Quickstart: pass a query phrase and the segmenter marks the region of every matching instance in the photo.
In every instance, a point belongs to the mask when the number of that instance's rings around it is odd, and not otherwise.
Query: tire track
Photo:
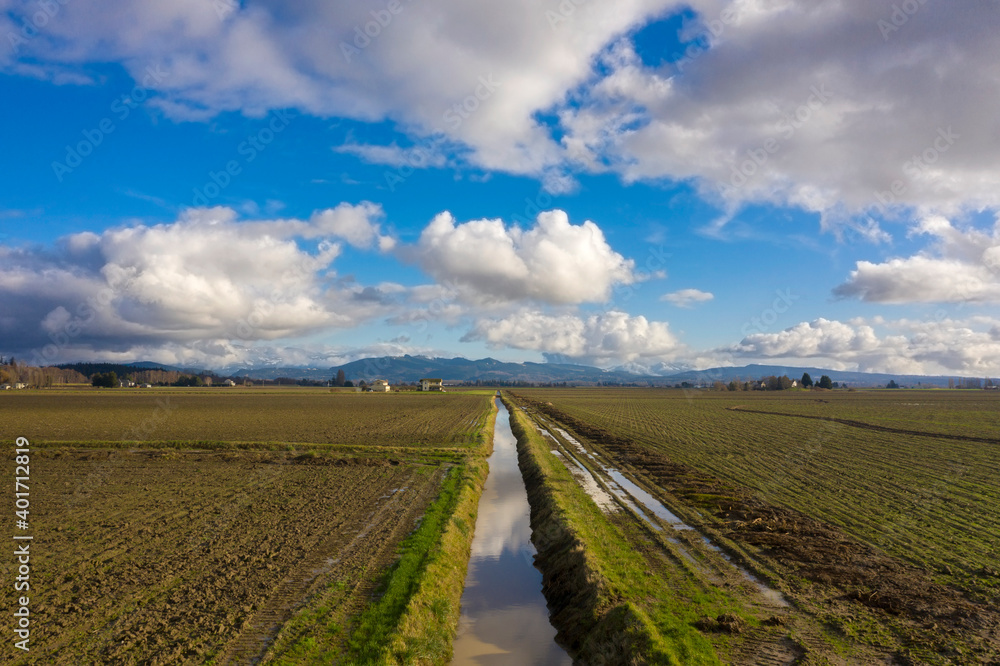
[[[794,414],[745,408],[740,406],[725,407],[729,411],[815,420],[837,423],[853,427],[880,432],[951,440],[956,441],[996,444],[1000,444],[1000,439],[943,433],[937,433],[926,431],[911,430],[878,425],[854,420],[814,415]]]
[[[383,561],[388,547],[396,544],[412,526],[410,518],[423,508],[431,491],[438,486],[439,472],[423,483],[416,498],[409,494],[401,492],[394,493],[365,519],[361,529],[348,541],[342,525],[333,526],[334,534],[316,546],[278,585],[258,612],[248,620],[239,636],[230,643],[220,660],[220,664],[256,664],[262,662],[284,626],[299,608],[308,602],[324,583],[349,571],[370,569],[372,565]],[[355,598],[368,596],[378,582],[373,580],[361,583],[352,594]],[[406,486],[412,488],[416,477],[412,474],[406,479]]]

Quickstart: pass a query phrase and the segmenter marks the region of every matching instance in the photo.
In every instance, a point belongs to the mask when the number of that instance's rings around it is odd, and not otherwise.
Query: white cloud
[[[811,362],[838,369],[855,369],[868,372],[939,375],[956,374],[979,376],[1000,374],[1000,320],[982,317],[959,320],[941,317],[925,321],[904,319],[889,321],[880,319],[845,322],[818,319],[812,322],[803,322],[779,332],[754,334],[746,337],[737,345],[722,351],[744,359],[779,359],[792,363]]]
[[[847,281],[833,291],[838,296],[859,298],[865,301],[891,304],[943,302],[952,303],[1000,303],[1000,221],[995,224],[991,234],[975,228],[959,229],[946,219],[939,216],[930,216],[923,219],[914,229],[914,234],[931,237],[931,248],[910,257],[889,259],[881,263],[859,261]]]
[[[656,179],[691,180],[731,211],[747,201],[788,203],[824,213],[826,225],[848,224],[877,241],[886,233],[868,223],[857,225],[855,215],[877,204],[885,214],[896,204],[946,212],[1000,206],[1000,172],[993,168],[1000,143],[994,91],[1000,84],[1000,15],[994,3],[924,3],[895,30],[885,30],[879,22],[891,21],[893,7],[861,0],[816,5],[812,0],[761,2],[741,0],[631,0],[540,5],[532,0],[473,6],[459,0],[404,2],[397,13],[361,3],[311,0],[294,3],[162,2],[126,0],[68,2],[33,38],[0,54],[0,69],[29,76],[86,78],[91,63],[121,62],[140,83],[154,64],[167,73],[150,83],[154,103],[175,117],[205,118],[234,109],[255,117],[275,108],[297,108],[308,114],[381,122],[388,119],[413,139],[441,137],[479,168],[538,176],[554,191],[573,190],[572,169],[619,172],[626,180]],[[667,64],[649,67],[633,53],[629,34],[654,18],[688,9],[699,17],[684,30],[685,38],[701,37],[686,54],[649,54]],[[343,146],[370,161],[401,164],[408,152],[395,146]],[[23,9],[10,6],[1,26],[16,33]],[[539,117],[558,118],[555,131]]]
[[[643,316],[631,316],[624,312],[616,311],[587,315],[566,314],[556,315],[535,311],[522,311],[500,319],[482,319],[463,337],[463,341],[484,341],[494,349],[510,348],[543,352],[548,357],[601,366],[631,362],[641,359],[669,360],[680,356],[685,350],[665,322],[649,321]]]
[[[535,226],[525,231],[517,226],[506,226],[501,219],[479,220],[457,223],[449,212],[441,213],[424,229],[416,246],[407,249],[406,256],[417,263],[438,281],[451,287],[467,300],[485,304],[530,299],[551,304],[575,304],[608,300],[614,285],[635,283],[634,262],[615,252],[608,244],[600,228],[590,220],[574,226],[562,210],[539,213]]]
[[[87,63],[121,61],[139,81],[147,65],[158,62],[169,74],[154,84],[156,103],[174,117],[203,119],[226,109],[258,115],[275,108],[296,108],[313,115],[346,117],[377,122],[389,117],[415,136],[442,134],[471,148],[471,161],[488,169],[542,175],[560,163],[560,148],[534,114],[561,102],[567,91],[588,78],[594,55],[614,38],[673,4],[673,0],[623,0],[612,5],[594,2],[571,5],[567,21],[554,30],[545,16],[548,8],[531,0],[472,6],[460,0],[430,0],[399,3],[394,14],[381,5],[339,1],[306,0],[294,3],[232,3],[222,0],[161,3],[150,0],[79,1],[59,5],[59,14],[20,49],[15,62],[4,48],[0,68],[49,78],[67,70],[86,72]]]
[[[773,2],[697,0],[690,5],[715,34],[693,25],[689,33],[706,35],[709,48],[695,46],[687,57],[655,69],[642,63],[625,40],[601,56],[604,73],[579,89],[577,103],[562,109],[563,144],[569,156],[584,169],[621,172],[627,180],[668,178],[694,180],[707,195],[719,196],[730,212],[748,200],[791,204],[824,213],[827,226],[843,222],[874,205],[887,215],[897,204],[948,212],[1000,206],[1000,173],[991,166],[1000,146],[1000,128],[993,91],[1000,82],[1000,45],[994,37],[1000,22],[995,2],[955,7],[941,3],[923,3],[904,25],[884,39],[877,23],[893,13],[890,5],[859,0],[822,4],[804,0]],[[864,224],[859,231],[884,241],[884,232]]]
[[[447,164],[447,157],[439,150],[420,145],[407,148],[401,147],[394,143],[390,145],[379,145],[348,143],[334,148],[335,152],[354,155],[369,163],[386,165],[394,167],[403,167],[407,166],[413,168],[442,167]]]
[[[714,299],[714,294],[696,289],[690,288],[670,293],[663,295],[659,300],[668,302],[678,307],[685,308],[690,308],[696,304],[710,301]]]
[[[330,285],[331,265],[342,251],[338,238],[365,248],[376,242],[380,208],[371,204],[345,205],[316,213],[308,220],[238,221],[232,208],[189,209],[175,222],[150,226],[138,225],[110,229],[100,234],[85,232],[65,237],[54,250],[0,248],[0,311],[18,313],[17,319],[0,319],[0,331],[9,349],[44,351],[45,361],[64,360],[71,349],[81,353],[91,347],[115,354],[137,347],[178,344],[225,346],[227,340],[270,340],[291,337],[330,327],[347,327],[393,311],[400,297],[356,284]]]

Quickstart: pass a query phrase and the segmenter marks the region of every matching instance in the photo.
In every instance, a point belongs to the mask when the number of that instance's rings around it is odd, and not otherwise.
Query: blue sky
[[[565,361],[649,371],[766,362],[905,373],[1000,375],[1000,234],[995,219],[1000,204],[997,3],[979,3],[962,10],[926,3],[847,2],[821,8],[810,2],[520,1],[486,8],[448,0],[359,4],[337,2],[0,2],[0,146],[0,351],[32,361],[143,360],[223,368],[263,362],[327,366],[369,355],[412,354]]]

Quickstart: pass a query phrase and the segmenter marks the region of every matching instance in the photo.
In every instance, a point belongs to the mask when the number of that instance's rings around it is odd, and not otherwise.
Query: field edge
[[[550,611],[550,618],[557,631],[557,639],[575,659],[587,658],[588,663],[720,664],[711,644],[692,627],[677,618],[658,618],[670,631],[662,632],[645,610],[629,600],[642,597],[621,589],[611,582],[610,570],[631,564],[605,561],[591,534],[604,532],[604,537],[614,539],[614,529],[559,462],[546,459],[547,446],[522,410],[505,397],[504,401],[511,413],[511,426],[517,440],[518,460],[526,486],[531,513],[532,541],[537,549],[536,564],[543,573],[543,589]]]

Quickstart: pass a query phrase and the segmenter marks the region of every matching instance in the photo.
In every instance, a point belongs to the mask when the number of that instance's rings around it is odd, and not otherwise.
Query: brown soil
[[[996,444],[1000,444],[1000,440],[993,438],[980,437],[964,435],[904,429],[878,425],[854,420],[823,416],[803,414],[795,414],[746,408],[741,406],[734,406],[725,408],[731,411],[749,412],[759,414],[816,420],[832,422],[868,430],[882,432],[912,436],[929,437],[939,439]]]
[[[202,663],[214,656],[221,662],[256,663],[282,625],[309,596],[328,582],[345,582],[349,592],[344,603],[353,604],[390,562],[396,545],[411,528],[440,477],[438,473],[393,461],[295,456],[287,453],[65,450],[32,453],[32,641],[29,655],[15,655],[8,640],[3,661],[44,664],[159,664]],[[10,585],[2,593],[4,608],[14,605]]]
[[[1000,663],[1000,611],[994,606],[974,602],[957,589],[935,582],[931,573],[887,555],[838,528],[788,508],[764,502],[750,490],[674,462],[627,439],[567,415],[550,404],[518,396],[518,400],[561,423],[579,437],[598,445],[620,463],[667,492],[710,514],[707,525],[753,555],[786,582],[786,592],[801,605],[819,608],[833,628],[849,626],[857,617],[873,618],[891,628],[898,646],[896,663],[922,663],[928,658],[945,663]],[[706,631],[729,631],[718,618],[705,620]]]

